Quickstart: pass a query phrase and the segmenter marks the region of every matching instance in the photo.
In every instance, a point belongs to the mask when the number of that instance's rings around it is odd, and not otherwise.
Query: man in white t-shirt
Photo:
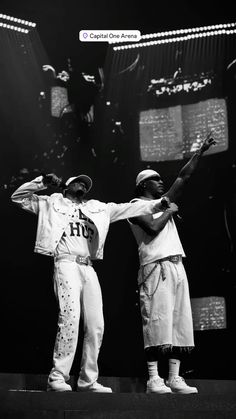
[[[149,169],[141,171],[136,177],[136,198],[132,202],[137,202],[137,199],[147,200],[168,197],[171,204],[167,204],[165,210],[152,215],[136,217],[128,221],[136,239],[138,246],[140,265],[138,280],[145,352],[149,376],[147,383],[147,393],[156,393],[160,394],[173,392],[182,394],[197,393],[197,388],[189,386],[179,374],[181,360],[184,354],[189,353],[194,347],[192,316],[188,283],[182,260],[185,255],[175,224],[173,215],[178,213],[178,206],[174,203],[179,201],[186,182],[196,168],[201,155],[215,143],[210,133],[203,142],[200,148],[192,157],[179,173],[177,178],[169,190],[164,195],[164,186],[160,175],[156,171]],[[164,355],[169,357],[169,374],[166,383],[158,374],[158,361]]]
[[[104,392],[112,392],[111,388],[103,386],[97,382],[98,376],[98,366],[97,362],[103,336],[104,324],[101,291],[97,275],[92,265],[92,260],[102,259],[105,242],[110,223],[136,216],[154,213],[162,208],[161,200],[141,200],[135,203],[105,203],[94,199],[86,200],[85,196],[92,186],[92,180],[86,175],[70,177],[65,184],[54,174],[46,174],[22,185],[12,195],[12,200],[22,208],[37,215],[38,219],[35,247],[35,252],[54,257],[54,288],[59,307],[58,327],[53,356],[53,366],[48,378],[47,391],[72,391],[71,386],[67,383],[77,347],[80,318],[82,314],[84,329],[84,334],[81,365],[77,386],[77,391]],[[46,189],[48,185],[59,187],[63,189],[63,193],[54,193],[50,195],[41,195],[37,193]]]

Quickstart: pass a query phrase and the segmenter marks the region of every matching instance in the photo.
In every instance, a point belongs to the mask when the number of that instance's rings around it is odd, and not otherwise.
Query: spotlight
[[[226,24],[226,27],[229,28],[233,25],[235,26],[235,29],[220,29],[216,30],[216,26],[222,28],[222,26],[218,25],[208,27],[212,29],[209,31],[202,32],[202,29],[207,27],[199,28],[195,28],[196,32],[195,34],[191,29],[192,35],[186,35],[182,36],[163,39],[159,39],[140,43],[131,44],[123,46],[119,46],[113,47],[113,51],[121,50],[125,49],[138,48],[155,45],[171,43],[185,41],[190,39],[201,38],[212,36],[225,35],[231,35],[236,33],[236,24]],[[180,33],[180,31],[170,31],[167,35],[175,35]],[[144,35],[140,38],[147,39],[147,35]],[[161,37],[165,32],[157,34]],[[187,30],[183,33],[188,33]],[[215,30],[211,30],[214,28]]]
[[[12,21],[24,26],[36,27],[36,23],[30,21],[19,19],[15,17],[3,14],[0,14],[0,20]]]

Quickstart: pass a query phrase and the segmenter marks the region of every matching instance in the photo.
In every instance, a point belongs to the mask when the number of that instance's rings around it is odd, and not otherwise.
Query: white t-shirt
[[[172,255],[182,255],[184,258],[185,254],[178,234],[178,232],[172,216],[167,222],[164,228],[161,230],[159,234],[154,237],[146,233],[142,228],[135,224],[129,223],[137,242],[138,246],[138,251],[139,255],[140,265],[145,265],[154,261],[165,258]],[[159,212],[152,215],[153,218],[155,219],[161,216],[164,212]]]
[[[73,214],[70,218],[68,225],[62,236],[58,245],[56,249],[56,255],[63,254],[70,254],[84,256],[82,257],[90,256],[92,252],[93,244],[96,241],[98,232],[96,227],[92,220],[85,216],[82,212],[80,205],[76,204],[72,204],[74,209]]]

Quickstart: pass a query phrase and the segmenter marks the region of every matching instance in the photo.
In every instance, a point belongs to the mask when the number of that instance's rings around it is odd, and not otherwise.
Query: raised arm
[[[191,176],[196,169],[200,159],[203,153],[208,150],[211,146],[215,144],[216,142],[212,137],[212,133],[210,132],[205,139],[202,144],[198,151],[195,152],[191,158],[187,163],[180,171],[177,178],[170,188],[164,195],[165,196],[169,198],[171,202],[176,202],[180,197],[183,191],[184,187]]]
[[[33,213],[38,214],[39,208],[39,200],[48,199],[48,196],[39,195],[39,197],[36,193],[45,189],[47,189],[47,184],[51,184],[58,187],[61,181],[55,174],[49,174],[44,176],[39,176],[33,180],[22,185],[11,195],[11,200],[22,208],[28,211]]]

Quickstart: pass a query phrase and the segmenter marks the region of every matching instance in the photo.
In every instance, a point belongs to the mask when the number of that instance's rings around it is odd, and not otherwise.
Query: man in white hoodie
[[[161,199],[149,201],[142,200],[136,203],[104,203],[93,199],[85,200],[85,196],[92,187],[92,179],[86,175],[80,175],[69,178],[65,184],[54,174],[47,174],[22,185],[13,194],[11,199],[22,208],[37,215],[38,219],[35,252],[54,257],[54,288],[59,306],[58,327],[53,356],[53,366],[48,378],[47,391],[72,391],[71,386],[67,383],[77,347],[80,317],[82,313],[84,326],[84,334],[81,367],[77,384],[77,391],[104,392],[112,392],[111,388],[103,386],[97,382],[98,376],[98,366],[97,361],[102,341],[104,326],[101,289],[96,273],[92,265],[92,259],[103,259],[103,250],[110,223],[131,217],[154,213],[162,209]],[[63,188],[63,193],[54,193],[50,195],[41,195],[36,194],[47,188],[47,185]]]

